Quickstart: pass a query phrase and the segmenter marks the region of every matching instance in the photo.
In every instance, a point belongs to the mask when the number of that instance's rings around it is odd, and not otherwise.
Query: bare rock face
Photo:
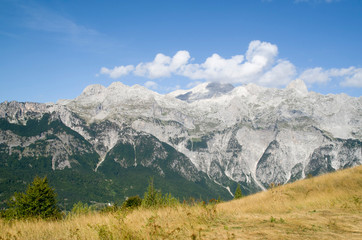
[[[308,90],[306,85],[305,84],[301,79],[297,79],[297,80],[291,82],[287,87],[287,89],[293,89],[300,94],[304,96],[306,96],[308,94]]]
[[[303,81],[297,80],[288,85],[287,89],[268,89],[251,84],[237,87],[226,84],[210,83],[200,85],[190,90],[181,90],[165,95],[161,95],[137,85],[130,87],[120,83],[113,83],[107,88],[100,85],[93,85],[86,88],[80,96],[73,100],[63,100],[55,104],[44,104],[7,102],[0,104],[0,118],[4,122],[0,131],[0,144],[6,144],[9,152],[15,152],[14,146],[27,147],[55,130],[49,129],[34,137],[25,137],[5,127],[6,123],[25,125],[31,119],[40,119],[46,114],[59,121],[80,136],[87,144],[77,142],[73,136],[62,132],[56,134],[56,141],[47,139],[45,150],[39,152],[53,157],[53,169],[71,168],[76,162],[69,153],[76,152],[94,152],[98,154],[98,162],[93,166],[94,171],[101,170],[106,161],[114,161],[118,167],[127,168],[138,166],[153,169],[161,176],[171,169],[189,181],[202,181],[204,176],[230,193],[238,182],[246,194],[268,188],[271,183],[282,184],[300,179],[310,174],[316,175],[362,164],[362,97],[355,98],[344,95],[323,95],[308,91]],[[37,150],[29,151],[21,150],[20,155],[37,155]]]

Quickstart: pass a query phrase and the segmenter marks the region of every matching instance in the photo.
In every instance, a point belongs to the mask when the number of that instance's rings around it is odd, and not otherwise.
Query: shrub
[[[162,198],[162,205],[167,206],[173,206],[179,203],[179,200],[172,196],[171,193],[166,193]]]
[[[142,199],[137,195],[138,196],[134,196],[127,198],[127,200],[123,203],[122,208],[132,209],[141,206],[142,202]]]
[[[93,211],[92,207],[87,204],[88,203],[84,203],[80,201],[79,202],[74,204],[72,210],[71,209],[71,214],[74,215],[87,214]]]

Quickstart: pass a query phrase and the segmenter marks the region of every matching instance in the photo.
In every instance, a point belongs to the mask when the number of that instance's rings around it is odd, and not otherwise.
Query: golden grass
[[[130,212],[121,212],[105,214],[97,213],[87,215],[75,216],[59,221],[45,221],[39,220],[6,222],[0,219],[0,239],[120,239],[350,239],[362,239],[362,166],[357,167],[318,177],[304,180],[278,187],[240,199],[215,205],[204,206],[200,204],[193,206],[181,205],[156,209],[140,209]]]

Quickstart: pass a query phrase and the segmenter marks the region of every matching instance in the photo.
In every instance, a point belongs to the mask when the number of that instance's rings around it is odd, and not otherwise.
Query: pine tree
[[[234,195],[234,199],[238,199],[242,197],[242,192],[241,191],[240,184],[238,184]]]
[[[58,218],[61,216],[60,211],[56,204],[56,194],[52,188],[48,184],[47,176],[43,178],[35,177],[34,181],[28,187],[25,193],[15,193],[9,202],[8,216],[11,215],[15,218],[44,218],[42,219]]]

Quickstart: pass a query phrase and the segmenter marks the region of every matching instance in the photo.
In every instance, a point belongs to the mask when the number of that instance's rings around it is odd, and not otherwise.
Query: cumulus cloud
[[[190,58],[189,52],[185,51],[178,51],[172,58],[161,53],[157,54],[153,61],[148,63],[142,63],[138,64],[134,72],[135,75],[147,77],[152,79],[156,78],[169,77],[173,74],[177,73],[182,70],[182,69],[188,62]]]
[[[340,81],[340,86],[357,87],[361,87],[362,72],[361,68],[354,68],[356,67],[324,69],[320,67],[307,69],[300,74],[297,73],[297,69],[292,63],[287,60],[278,58],[278,47],[270,43],[256,40],[251,41],[245,54],[239,54],[229,58],[225,58],[216,53],[207,58],[203,63],[194,63],[191,59],[190,52],[183,50],[178,52],[173,56],[168,56],[161,53],[157,54],[151,62],[142,62],[137,65],[117,66],[112,69],[102,67],[100,73],[108,75],[112,78],[119,78],[126,75],[131,74],[151,79],[157,79],[175,76],[182,76],[194,80],[194,82],[205,81],[214,81],[240,84],[255,83],[263,86],[274,87],[278,87],[286,85],[297,77],[301,79],[310,85],[322,83],[327,83],[336,77]],[[146,87],[155,89],[157,87],[156,82],[152,81],[145,82]]]
[[[334,78],[341,78],[343,79],[341,83],[340,84],[341,86],[354,87],[362,87],[362,68],[348,67],[350,68],[342,68],[338,69],[336,68],[325,70],[324,69],[320,67],[315,67],[317,68],[313,68],[305,70],[299,77],[301,79],[307,83],[311,84],[318,83],[326,83],[330,81]]]
[[[301,79],[305,82],[310,83],[324,83],[329,81],[330,79],[330,77],[327,71],[325,71],[320,67],[315,67],[317,68],[308,69],[303,72],[299,77]]]
[[[106,74],[110,76],[110,77],[116,79],[114,78],[119,78],[123,76],[127,75],[132,71],[134,70],[134,66],[130,65],[126,65],[128,66],[122,66],[114,67],[113,69],[109,69],[105,67],[102,67],[100,73],[102,74]]]
[[[156,55],[153,61],[139,64],[135,67],[133,65],[121,66],[110,69],[103,67],[100,73],[109,75],[113,78],[121,77],[132,72],[134,75],[146,77],[152,79],[168,77],[175,75],[183,76],[195,80],[216,81],[234,83],[243,83],[258,82],[262,85],[273,86],[280,86],[290,81],[295,74],[295,70],[291,63],[287,61],[277,60],[278,50],[277,46],[272,43],[257,41],[250,42],[246,55],[236,55],[229,58],[224,58],[216,53],[206,59],[203,63],[199,64],[190,62],[191,57],[188,51],[179,51],[172,57],[160,53]]]
[[[228,59],[226,59],[217,54],[213,54],[211,57],[207,58],[205,62],[201,64],[190,64],[186,65],[181,74],[192,79],[205,79],[208,81],[217,81],[235,83],[245,83],[254,82],[263,75],[264,72],[272,67],[278,52],[277,46],[270,43],[258,41],[252,41],[249,45],[246,55],[236,55]],[[267,82],[273,85],[280,85],[277,83]]]
[[[282,60],[278,62],[278,64],[264,74],[257,82],[261,85],[271,85],[284,86],[288,84],[295,76],[296,74],[296,70],[295,66],[288,61],[284,60]]]

